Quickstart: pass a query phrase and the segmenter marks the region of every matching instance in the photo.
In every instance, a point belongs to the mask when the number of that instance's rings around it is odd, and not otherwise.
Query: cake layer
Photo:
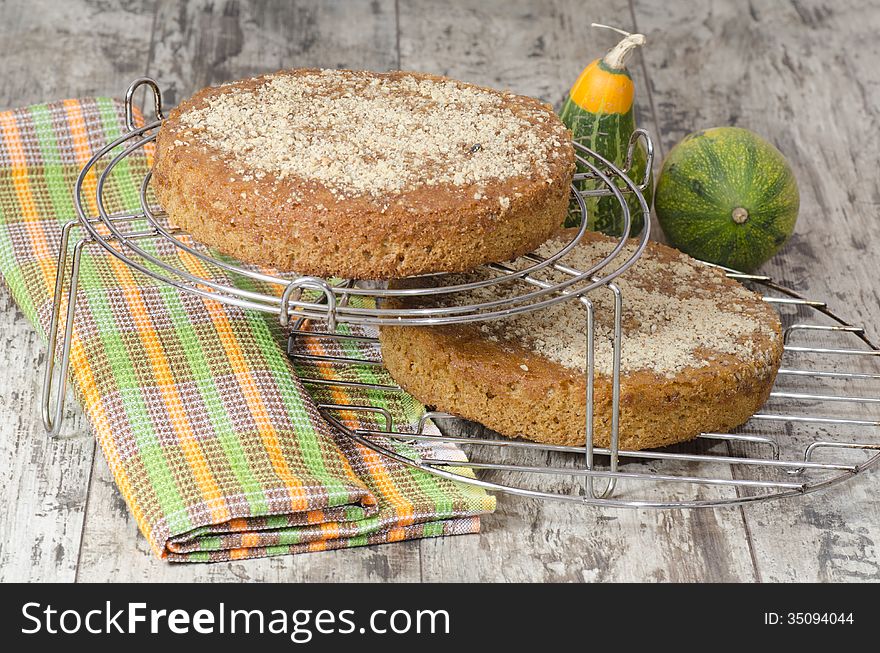
[[[662,244],[650,243],[640,259],[616,280],[623,297],[621,368],[620,447],[627,449],[653,448],[691,439],[703,432],[726,432],[746,421],[766,401],[778,370],[783,348],[780,320],[774,310],[757,295],[722,273]],[[430,327],[383,327],[380,332],[384,363],[397,382],[425,404],[480,422],[506,436],[519,436],[550,444],[579,445],[585,442],[586,388],[586,309],[577,299],[539,310],[485,323]],[[589,294],[596,314],[594,441],[599,447],[609,445],[612,397],[613,295],[605,288]],[[589,232],[564,262],[584,270],[610,252],[617,240]],[[480,303],[524,290],[507,284],[482,288],[456,298],[456,302]],[[561,249],[563,241],[550,241],[538,251],[548,254]],[[447,283],[480,279],[477,273],[458,276]],[[547,281],[562,281],[562,272],[543,272]],[[398,306],[431,306],[423,297]],[[630,241],[618,260],[625,260],[636,244]]]
[[[159,131],[152,185],[170,220],[201,241],[243,261],[311,275],[374,279],[468,270],[486,262],[506,260],[532,250],[549,238],[564,220],[575,164],[570,134],[549,106],[531,98],[424,74],[297,69],[204,89],[172,112]]]

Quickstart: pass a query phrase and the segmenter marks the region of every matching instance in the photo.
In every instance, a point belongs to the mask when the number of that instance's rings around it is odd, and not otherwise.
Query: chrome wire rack
[[[590,191],[572,189],[572,200],[581,211],[580,229],[568,243],[549,256],[527,255],[516,264],[483,265],[479,282],[453,283],[441,275],[410,279],[404,289],[362,280],[316,278],[246,266],[212,252],[169,224],[151,198],[149,170],[140,185],[137,211],[110,211],[104,194],[115,170],[152,142],[163,119],[161,91],[155,81],[142,77],[132,83],[125,96],[128,132],[99,150],[83,168],[75,188],[76,219],[62,229],[42,402],[43,423],[52,435],[60,431],[82,253],[87,246],[99,248],[152,279],[203,298],[274,315],[290,330],[289,352],[296,363],[317,360],[301,346],[309,337],[338,342],[354,338],[363,343],[375,342],[375,327],[389,324],[419,326],[490,320],[544,308],[560,301],[578,301],[585,310],[587,405],[585,444],[577,447],[550,446],[487,434],[458,436],[451,415],[428,411],[416,432],[398,432],[383,404],[387,394],[403,391],[394,384],[359,383],[347,374],[337,379],[301,378],[306,387],[345,386],[363,393],[364,401],[355,405],[319,404],[328,420],[362,445],[431,473],[507,493],[620,507],[690,507],[713,506],[801,494],[845,480],[876,463],[880,457],[879,418],[869,414],[876,407],[880,370],[875,369],[880,351],[860,330],[834,315],[823,303],[806,299],[764,277],[727,271],[732,278],[761,286],[781,310],[786,326],[786,361],[797,357],[781,370],[768,406],[735,434],[705,433],[693,442],[660,451],[625,451],[618,447],[623,296],[614,280],[637,262],[649,239],[649,209],[642,194],[649,181],[634,182],[627,175],[636,146],[644,144],[650,171],[653,154],[651,140],[642,129],[634,133],[625,165],[619,168],[592,151],[576,144],[579,169],[574,181],[590,180]],[[572,266],[565,258],[583,236],[588,224],[586,197],[613,196],[620,205],[626,234],[634,220],[626,196],[635,196],[644,226],[631,247],[622,236],[608,255],[585,271]],[[592,445],[593,299],[599,291],[613,295],[611,439],[607,449]],[[467,450],[475,477],[462,471],[462,461],[424,459],[415,447],[400,449],[394,442],[426,443],[439,438]],[[152,92],[156,121],[136,127],[132,97],[144,85]],[[344,419],[345,411],[360,411],[385,418],[372,429],[352,429]],[[394,308],[389,298],[430,295],[438,296],[431,308]],[[496,299],[474,304],[470,290],[493,286],[506,290]],[[332,362],[345,366],[381,365],[378,352],[370,361],[334,356]],[[852,413],[844,417],[825,413],[825,406],[849,405]],[[447,435],[436,435],[426,427],[431,420],[448,425]],[[180,265],[180,256],[189,257],[199,265]],[[833,344],[840,337],[854,339],[852,343]]]

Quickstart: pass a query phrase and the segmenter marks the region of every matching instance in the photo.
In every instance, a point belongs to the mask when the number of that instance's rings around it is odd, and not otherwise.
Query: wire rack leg
[[[581,297],[581,301],[586,311],[586,401],[585,424],[585,467],[589,472],[594,469],[594,357],[595,353],[594,308],[593,303],[585,297]],[[595,497],[596,493],[594,487],[594,477],[587,474],[584,478],[585,490],[588,495]]]
[[[50,436],[58,436],[63,419],[64,406],[77,295],[80,266],[83,248],[90,241],[81,239],[74,247],[70,281],[67,293],[68,299],[65,314],[61,357],[57,366],[57,382],[55,357],[57,346],[58,329],[61,317],[61,308],[67,264],[70,234],[76,222],[64,224],[59,254],[48,339],[48,346],[42,392],[42,422]],[[54,405],[52,400],[53,390],[55,395]]]
[[[610,282],[606,287],[614,294],[614,323],[612,347],[612,401],[611,430],[609,448],[610,470],[613,474],[618,471],[619,461],[619,426],[622,329],[622,294],[618,286]],[[594,356],[592,349],[594,338],[592,334],[593,320],[591,308],[588,312],[588,416],[587,465],[588,470],[593,470],[593,442],[591,425],[592,421],[592,389],[593,367],[592,360]],[[616,486],[617,478],[612,476],[608,481],[605,487],[601,492],[597,492],[593,483],[592,478],[588,477],[587,486],[593,499],[605,499],[611,496]]]

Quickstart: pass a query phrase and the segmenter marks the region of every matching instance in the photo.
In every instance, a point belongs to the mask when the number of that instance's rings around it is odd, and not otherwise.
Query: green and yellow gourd
[[[626,62],[636,48],[646,43],[644,35],[622,32],[625,37],[601,59],[596,59],[584,69],[572,87],[560,114],[561,119],[572,132],[574,140],[598,153],[619,167],[625,164],[630,139],[635,129],[634,104],[634,83],[626,67]],[[589,229],[612,235],[622,235],[624,223],[622,207],[614,196],[585,198]],[[630,178],[638,184],[644,180],[648,157],[641,139],[637,145],[629,172]],[[643,221],[640,204],[632,193],[626,196],[632,219],[630,234],[635,235],[642,231]],[[580,224],[581,211],[573,204],[566,221],[566,227]],[[595,180],[583,180],[575,184],[581,190],[598,189],[603,184]],[[644,194],[650,207],[653,182],[652,177]],[[587,172],[586,168],[579,165],[578,172]]]

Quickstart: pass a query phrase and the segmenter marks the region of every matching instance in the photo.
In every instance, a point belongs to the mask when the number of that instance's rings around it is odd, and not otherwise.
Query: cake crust
[[[532,250],[552,235],[564,218],[575,163],[569,133],[550,107],[533,99],[419,73],[377,73],[297,69],[204,89],[172,112],[159,130],[152,185],[171,222],[190,232],[195,239],[246,262],[314,275],[385,280],[420,274],[469,270],[486,262],[507,260]],[[287,126],[279,112],[288,101],[296,129]],[[388,140],[397,117],[409,129]],[[304,126],[295,112],[316,111]],[[413,133],[419,120],[431,122],[423,134]],[[374,102],[375,111],[359,108],[358,102]],[[461,114],[461,128],[445,124]],[[483,143],[458,142],[471,134]],[[301,88],[316,90],[312,99]],[[290,147],[278,145],[287,138]]]
[[[781,326],[774,309],[718,270],[705,266],[664,245],[651,243],[639,261],[619,278],[625,306],[620,411],[620,448],[632,450],[660,447],[691,439],[703,432],[726,432],[747,421],[768,398],[783,353]],[[380,337],[385,366],[400,385],[423,403],[480,422],[503,435],[562,445],[580,446],[585,442],[586,381],[582,363],[579,368],[571,347],[554,349],[535,322],[539,346],[512,334],[530,326],[529,320],[551,321],[571,336],[573,326],[563,324],[567,301],[555,316],[538,312],[525,314],[509,329],[501,319],[488,328],[470,324],[433,327],[382,327]],[[688,334],[683,329],[679,337],[689,339],[690,357],[677,348],[674,356],[684,358],[684,364],[659,351],[646,350],[651,339],[672,344],[675,335],[647,323],[654,310],[631,305],[633,299],[649,304],[649,297],[673,297],[678,311],[690,302],[694,310],[702,310],[707,297],[716,297],[717,310]],[[607,358],[598,353],[594,392],[594,444],[609,446],[612,398],[611,376]],[[580,246],[610,240],[597,234],[586,234]],[[610,316],[597,307],[597,322],[609,324]],[[728,336],[739,344],[710,348]],[[704,333],[713,320],[722,334]],[[665,320],[661,310],[656,319]]]

